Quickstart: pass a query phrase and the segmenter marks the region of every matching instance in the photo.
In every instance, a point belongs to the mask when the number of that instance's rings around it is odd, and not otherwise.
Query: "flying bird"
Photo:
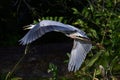
[[[92,46],[91,40],[88,38],[85,32],[71,25],[61,23],[56,21],[47,20],[43,20],[38,23],[34,25],[30,24],[32,25],[28,25],[30,26],[25,29],[30,29],[26,35],[21,39],[19,40],[20,42],[20,44],[25,45],[29,44],[42,36],[46,33],[53,31],[60,32],[66,35],[66,36],[71,38],[74,39],[73,46],[72,48],[70,57],[68,65],[68,71],[72,71],[76,72],[78,70],[85,59],[86,56],[89,51],[91,50]]]

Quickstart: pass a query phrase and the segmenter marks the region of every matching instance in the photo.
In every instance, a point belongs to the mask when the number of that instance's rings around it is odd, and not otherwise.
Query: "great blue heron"
[[[91,40],[86,36],[85,32],[84,32],[81,30],[70,25],[61,23],[59,22],[48,20],[44,20],[40,21],[38,24],[32,25],[28,25],[30,26],[25,29],[31,29],[20,41],[21,44],[24,45],[28,44],[34,41],[43,35],[48,32],[54,31],[63,33],[67,36],[73,39],[74,39],[74,41],[73,48],[72,48],[69,62],[68,67],[68,71],[75,71],[79,70],[79,69],[87,54],[91,49],[92,45]]]

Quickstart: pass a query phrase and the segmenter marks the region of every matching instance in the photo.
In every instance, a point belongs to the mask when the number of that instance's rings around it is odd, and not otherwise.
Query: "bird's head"
[[[76,32],[76,33],[69,34],[69,37],[73,39],[82,40],[80,41],[90,42],[91,40],[87,37],[83,35],[81,35],[81,34]]]

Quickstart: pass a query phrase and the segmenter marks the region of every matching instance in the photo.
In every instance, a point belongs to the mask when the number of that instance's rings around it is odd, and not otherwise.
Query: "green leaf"
[[[63,18],[64,17],[59,17],[59,22],[62,22]]]
[[[96,30],[92,29],[90,29],[91,34],[94,38],[98,38]]]
[[[10,80],[24,80],[20,77],[15,77]]]
[[[54,20],[57,21],[58,17],[56,16],[55,15]]]
[[[94,63],[98,60],[100,55],[101,55],[101,52],[97,52],[99,53],[95,54],[95,56],[93,56],[91,60],[87,63],[87,67],[89,67],[93,66]]]
[[[76,8],[72,8],[73,12],[73,14],[79,14],[79,12]]]

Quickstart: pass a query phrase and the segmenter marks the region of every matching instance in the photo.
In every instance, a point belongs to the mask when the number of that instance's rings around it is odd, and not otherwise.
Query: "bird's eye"
[[[78,37],[82,37],[80,36],[75,36]]]

